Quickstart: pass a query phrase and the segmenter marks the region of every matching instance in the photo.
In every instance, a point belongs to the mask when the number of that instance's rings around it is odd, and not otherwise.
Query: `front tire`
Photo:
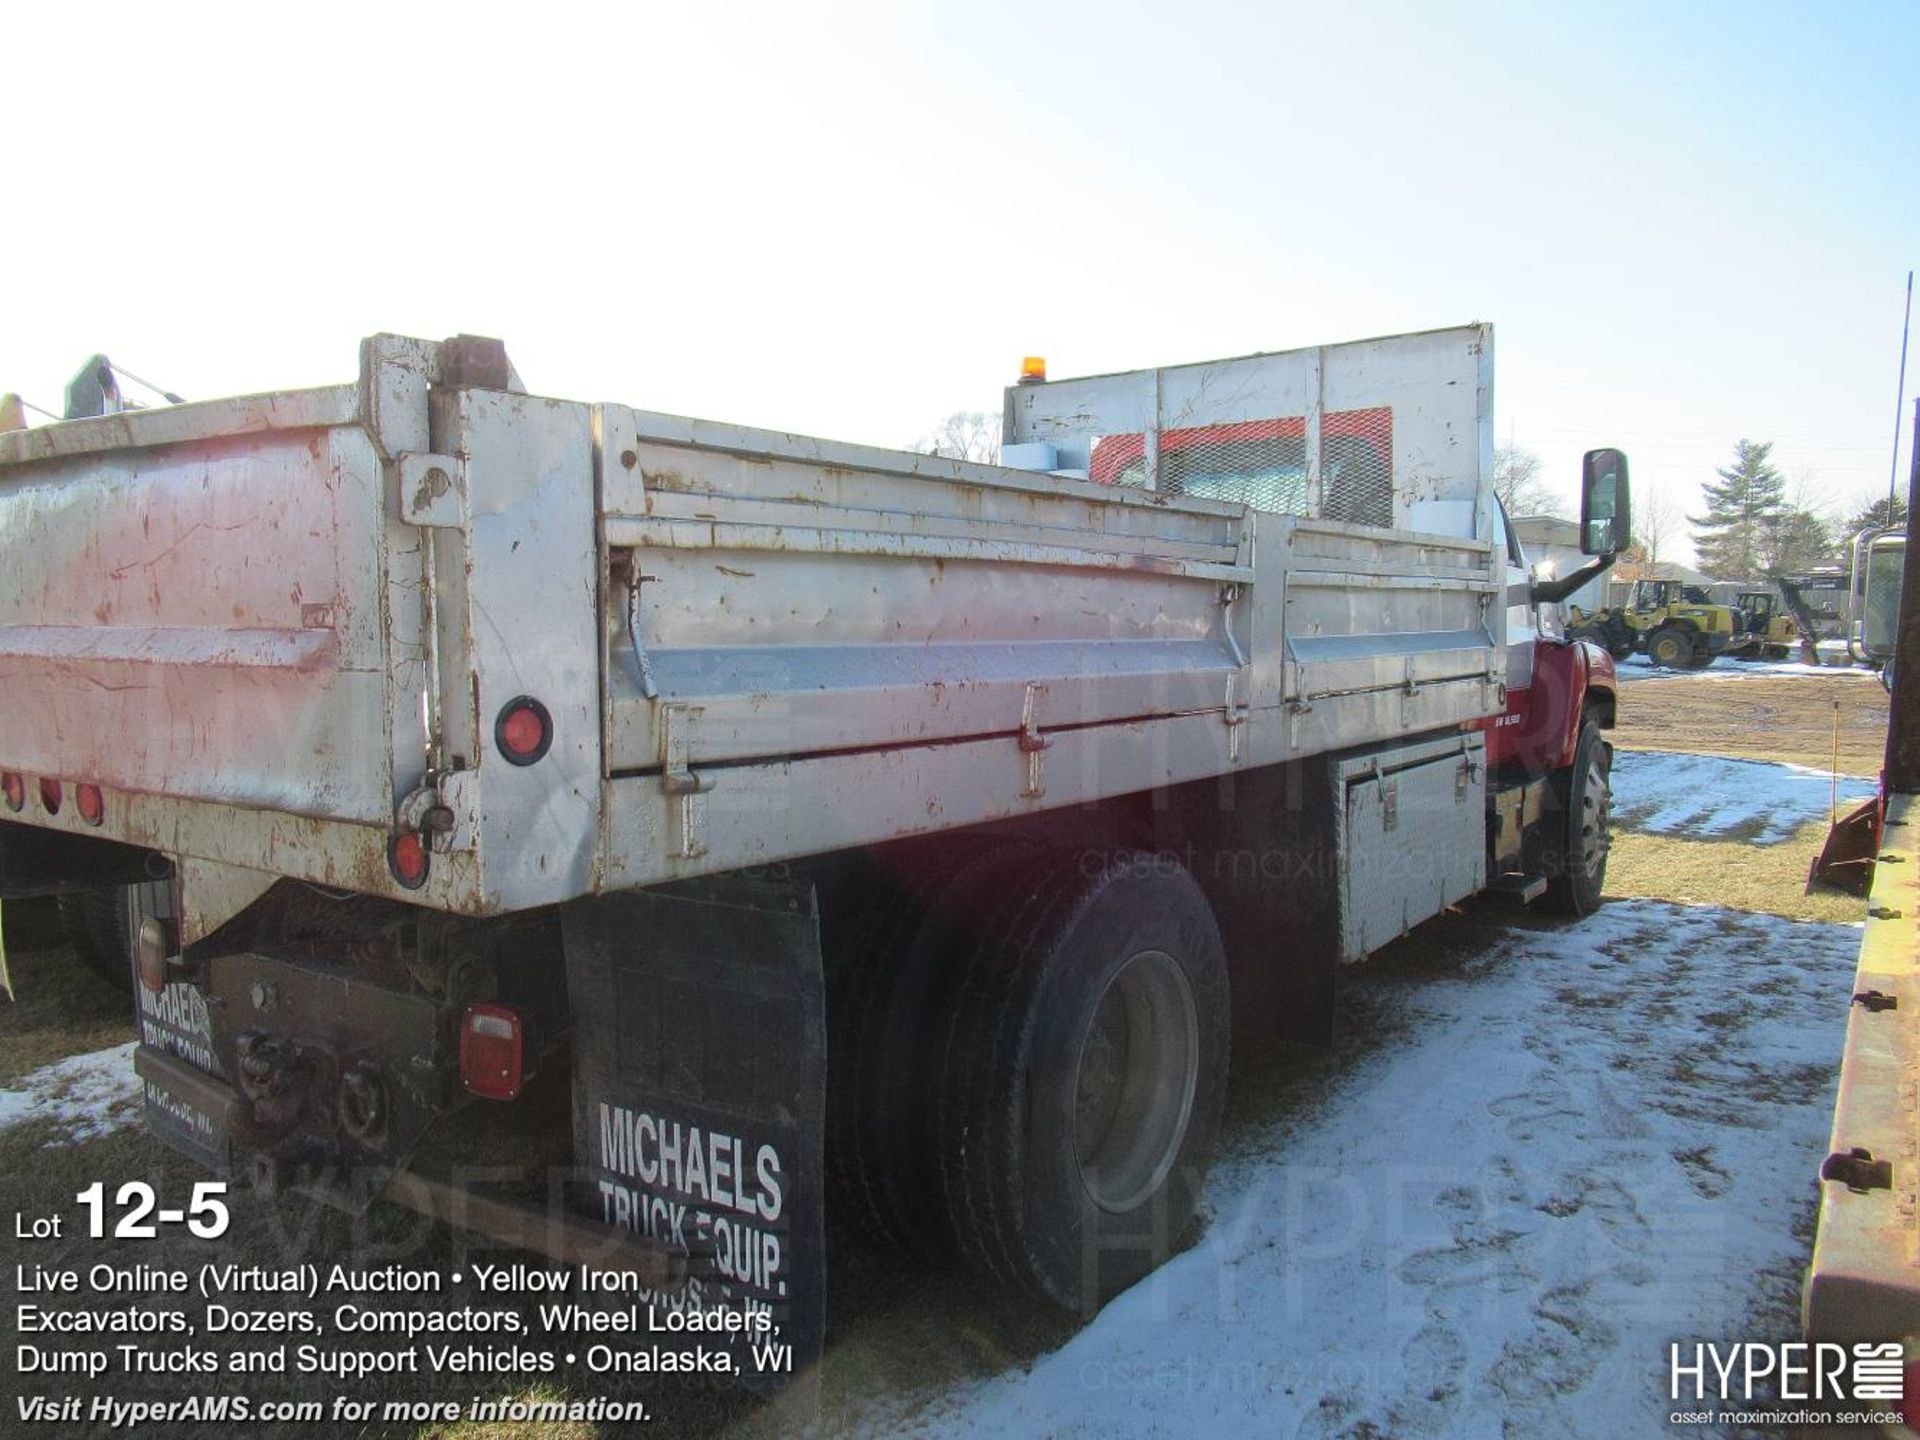
[[[1647,655],[1656,667],[1672,669],[1686,668],[1691,662],[1693,649],[1692,642],[1685,632],[1673,627],[1661,627],[1650,636],[1647,643]]]
[[[1552,776],[1549,782],[1553,802],[1543,823],[1555,827],[1541,860],[1550,884],[1542,903],[1550,912],[1575,917],[1591,914],[1601,904],[1610,840],[1610,752],[1596,723],[1589,717],[1582,724],[1571,767]]]
[[[1214,1147],[1225,1087],[1231,1024],[1226,961],[1215,918],[1193,877],[1163,856],[1067,852],[1034,867],[1006,893],[966,965],[950,1011],[937,1086],[937,1140],[944,1205],[959,1252],[980,1270],[1035,1290],[1065,1308],[1087,1313],[1171,1256],[1194,1211]]]

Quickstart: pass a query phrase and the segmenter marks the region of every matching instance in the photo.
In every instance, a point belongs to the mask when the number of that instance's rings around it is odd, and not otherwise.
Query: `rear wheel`
[[[829,945],[827,1158],[836,1209],[872,1237],[919,1260],[943,1259],[950,1246],[940,1210],[928,1095],[938,1070],[938,1026],[947,1013],[950,977],[982,933],[983,920],[1014,878],[1013,867],[1032,863],[1032,847],[998,845],[990,853],[960,846],[921,856],[915,872],[899,878],[869,877],[868,895],[822,936]]]
[[[5,901],[0,908],[0,924],[4,925],[3,942],[10,949],[24,952],[56,948],[65,941],[65,930],[57,896],[42,896],[31,898]]]
[[[1596,723],[1590,717],[1583,722],[1571,767],[1552,776],[1549,782],[1550,807],[1542,822],[1551,828],[1541,854],[1541,866],[1550,881],[1543,903],[1552,912],[1578,917],[1591,913],[1600,906],[1610,843],[1610,754]]]
[[[1713,652],[1703,641],[1695,641],[1691,656],[1688,662],[1688,668],[1697,670],[1706,668],[1711,665],[1715,657]]]
[[[128,905],[128,887],[115,886],[108,889],[61,895],[58,902],[67,940],[76,958],[110,984],[122,990],[132,989],[132,938]]]
[[[1663,627],[1653,632],[1647,642],[1647,655],[1654,665],[1663,668],[1677,669],[1687,667],[1691,663],[1693,648],[1690,637],[1682,630],[1672,627]]]
[[[1029,1287],[1070,1309],[1089,1311],[1169,1257],[1193,1214],[1214,1146],[1226,1079],[1230,1024],[1226,962],[1214,916],[1192,876],[1161,857],[1133,854],[1099,857],[1071,853],[1027,870],[1021,883],[1005,891],[983,940],[967,958],[946,1026],[936,1093],[939,1169],[944,1206],[960,1252],[982,1271]]]
[[[167,921],[177,918],[172,880],[158,880],[62,896],[60,906],[69,942],[79,960],[115,987],[130,992],[134,985],[136,943],[141,926],[149,918]]]

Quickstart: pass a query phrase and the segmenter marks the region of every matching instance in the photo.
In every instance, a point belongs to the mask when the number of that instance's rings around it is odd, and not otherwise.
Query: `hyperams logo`
[[[1669,1419],[1676,1424],[1745,1423],[1747,1418],[1775,1423],[1852,1423],[1903,1424],[1909,1386],[1920,1402],[1920,1353],[1912,1357],[1900,1343],[1765,1342],[1697,1343],[1669,1346],[1670,1399],[1676,1407]],[[1920,1420],[1920,1403],[1911,1408]]]

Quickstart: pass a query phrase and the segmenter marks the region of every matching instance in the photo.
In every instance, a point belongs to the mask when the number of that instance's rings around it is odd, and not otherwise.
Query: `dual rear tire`
[[[838,1192],[876,1233],[915,1254],[952,1253],[985,1273],[1087,1314],[1177,1251],[1196,1207],[1218,1133],[1231,1027],[1226,960],[1212,911],[1190,874],[1161,856],[1028,848],[975,855],[938,882],[874,907],[892,917],[846,931],[886,950],[894,963],[876,969],[869,952],[837,957],[830,994],[830,1158]]]
[[[142,922],[149,918],[172,919],[176,914],[172,881],[159,880],[62,895],[57,901],[68,944],[79,961],[113,987],[131,994],[134,988],[136,942]]]

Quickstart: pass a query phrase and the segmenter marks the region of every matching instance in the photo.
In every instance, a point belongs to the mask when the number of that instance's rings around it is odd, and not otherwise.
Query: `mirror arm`
[[[1564,600],[1591,580],[1604,573],[1614,565],[1618,555],[1610,554],[1599,557],[1566,576],[1548,581],[1536,580],[1530,583],[1529,598],[1533,604],[1556,603]]]

